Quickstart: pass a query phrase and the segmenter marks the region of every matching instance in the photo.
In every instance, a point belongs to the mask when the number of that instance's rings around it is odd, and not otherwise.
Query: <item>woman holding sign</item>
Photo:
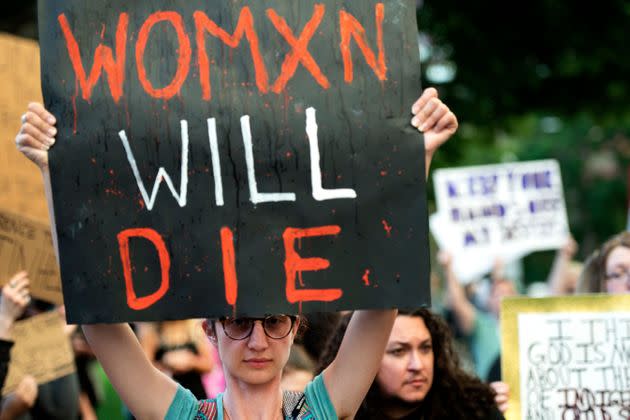
[[[233,318],[211,319],[204,321],[204,330],[221,355],[226,381],[226,391],[215,400],[197,401],[190,392],[179,386],[150,363],[128,324],[82,326],[86,337],[114,386],[133,414],[140,419],[252,419],[311,418],[320,419],[351,418],[356,413],[376,374],[396,316],[397,310],[364,310],[355,312],[345,334],[337,355],[330,365],[308,385],[304,393],[283,393],[280,387],[281,374],[300,324],[300,317],[281,314],[258,318]],[[54,220],[47,152],[54,143],[55,130],[55,118],[39,104],[30,104],[22,119],[22,127],[16,138],[17,148],[41,168],[54,230]],[[427,172],[433,153],[456,132],[458,124],[456,117],[439,98],[436,90],[429,87],[413,105],[411,124],[424,134]]]

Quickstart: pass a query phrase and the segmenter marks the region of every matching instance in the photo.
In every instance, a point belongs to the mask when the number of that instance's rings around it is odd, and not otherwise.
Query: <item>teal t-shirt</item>
[[[201,404],[190,391],[178,385],[176,394],[168,410],[165,420],[224,420],[223,413],[223,405],[222,394],[219,394],[216,399],[216,413],[204,413],[199,410]],[[304,393],[305,397],[305,404],[308,414],[299,418],[302,420],[334,420],[338,418],[331,401],[327,390],[324,383],[321,373],[312,380],[307,386]],[[290,420],[292,419],[285,414],[285,419]]]
[[[469,338],[472,357],[475,365],[475,370],[478,376],[483,380],[487,380],[487,376],[491,367],[500,353],[500,343],[499,326],[497,321],[492,315],[480,311],[476,311],[475,323],[473,332]]]

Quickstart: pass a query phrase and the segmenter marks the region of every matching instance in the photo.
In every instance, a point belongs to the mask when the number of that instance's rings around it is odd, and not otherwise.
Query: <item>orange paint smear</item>
[[[391,237],[391,233],[392,227],[388,224],[386,220],[382,220],[382,223],[384,228],[387,233],[387,237]]]
[[[112,188],[106,188],[105,191],[106,194],[118,197],[124,197],[124,195],[122,192],[122,191]]]
[[[364,282],[365,286],[369,286],[370,284],[369,276],[370,274],[370,270],[368,269],[366,269],[364,274],[362,278],[363,282]]]

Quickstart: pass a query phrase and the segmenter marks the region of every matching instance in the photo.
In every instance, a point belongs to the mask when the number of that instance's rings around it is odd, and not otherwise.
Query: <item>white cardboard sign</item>
[[[554,160],[535,161],[437,170],[433,175],[436,196],[437,212],[430,217],[431,230],[440,247],[449,251],[454,257],[454,271],[461,281],[467,282],[488,272],[497,257],[507,262],[520,258],[533,251],[559,248],[565,244],[569,232],[559,164]]]

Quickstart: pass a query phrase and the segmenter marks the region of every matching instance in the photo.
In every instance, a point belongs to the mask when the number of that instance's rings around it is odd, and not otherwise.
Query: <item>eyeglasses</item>
[[[247,338],[252,334],[254,327],[256,321],[261,321],[264,332],[269,338],[276,339],[281,339],[287,336],[293,328],[296,318],[295,316],[283,315],[272,315],[262,318],[224,318],[220,320],[225,334],[230,338],[234,340],[243,340]]]
[[[630,269],[628,268],[620,268],[620,269],[614,272],[610,273],[606,273],[605,278],[606,280],[613,281],[621,281],[625,280],[630,281]]]

